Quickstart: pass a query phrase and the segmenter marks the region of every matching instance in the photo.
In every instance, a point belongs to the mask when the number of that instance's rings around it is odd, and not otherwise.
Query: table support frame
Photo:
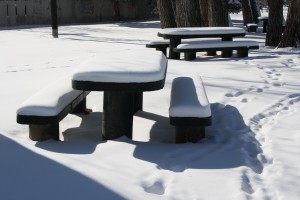
[[[124,135],[131,139],[132,139],[133,114],[134,106],[134,92],[112,91],[104,91],[103,107],[102,128],[102,135],[104,140],[116,139]]]

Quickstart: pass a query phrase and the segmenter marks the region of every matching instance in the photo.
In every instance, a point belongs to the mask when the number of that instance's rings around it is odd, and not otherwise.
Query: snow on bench
[[[258,27],[258,25],[254,23],[250,23],[246,24],[246,25],[248,33],[249,32],[256,32]]]
[[[171,98],[169,112],[170,124],[176,126],[176,143],[191,142],[197,142],[197,140],[205,137],[205,126],[211,125],[211,110],[210,106],[201,77],[197,76],[184,76],[175,78],[172,83],[171,94]]]
[[[155,41],[151,41],[148,43],[146,45],[147,48],[154,48],[159,51],[162,51],[164,55],[166,55],[166,51],[169,46],[169,40],[153,40]]]
[[[51,139],[59,140],[59,122],[69,113],[80,113],[78,112],[86,113],[86,96],[90,93],[87,91],[81,91],[72,89],[71,84],[71,78],[68,76],[53,83],[44,88],[28,99],[18,108],[17,113],[17,123],[22,124],[29,124],[29,136],[31,140],[37,141],[41,141]]]
[[[259,44],[255,41],[204,41],[202,42],[192,43],[182,44],[178,45],[174,50],[176,52],[183,52],[185,60],[192,60],[196,58],[196,52],[209,51],[213,50],[214,51],[223,51],[222,53],[222,57],[231,57],[232,55],[232,51],[225,51],[228,50],[237,50],[237,56],[240,57],[247,57],[248,55],[248,50],[251,49],[257,49],[259,48]]]
[[[162,51],[166,56],[167,50],[168,46],[169,48],[170,41],[168,40],[155,40],[148,42],[146,45],[147,48],[154,48],[159,51]],[[205,41],[221,41],[221,39],[213,38],[199,38],[195,39],[186,39],[182,41],[183,44],[194,43],[194,42]]]

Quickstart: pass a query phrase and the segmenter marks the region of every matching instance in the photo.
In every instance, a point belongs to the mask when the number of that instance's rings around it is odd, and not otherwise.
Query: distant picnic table
[[[180,57],[180,53],[176,52],[174,52],[174,48],[175,48],[180,44],[182,39],[199,38],[221,38],[223,42],[224,41],[232,41],[233,37],[241,37],[245,36],[246,32],[243,28],[235,27],[193,27],[189,28],[169,28],[163,29],[158,32],[158,36],[165,38],[163,39],[168,39],[170,40],[169,49],[169,58],[172,59],[179,59]]]

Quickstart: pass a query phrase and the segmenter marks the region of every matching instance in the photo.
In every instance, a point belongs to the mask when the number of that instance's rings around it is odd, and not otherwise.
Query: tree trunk
[[[114,2],[114,18],[116,21],[120,21],[121,20],[120,11],[119,0],[114,0],[113,4]]]
[[[209,26],[212,27],[220,27],[229,26],[228,17],[228,1],[226,0],[221,0],[223,1],[217,0],[208,0],[208,18]]]
[[[248,24],[249,23],[254,23],[254,19],[252,14],[251,3],[250,5],[250,0],[241,0],[242,4],[242,9],[243,17],[244,25]]]
[[[257,23],[259,22],[258,18],[260,15],[260,11],[258,5],[257,0],[250,0],[252,14],[254,22]]]
[[[161,24],[161,28],[171,28],[176,27],[176,24],[171,0],[157,0],[157,6],[159,14]]]
[[[268,8],[268,0],[261,0],[261,6],[266,8],[267,6]]]
[[[201,21],[201,25],[204,27],[208,27],[209,26],[208,13],[208,0],[199,0],[200,8]]]
[[[283,0],[273,0],[269,2],[269,18],[268,22],[266,40],[265,45],[268,46],[277,46],[279,43],[281,39],[282,35],[282,31],[283,11]]]
[[[300,0],[290,0],[289,3],[288,14],[287,18],[287,22],[285,30],[283,34],[282,40],[280,42],[279,47],[299,47],[300,45]]]
[[[175,18],[177,26],[178,27],[197,27],[201,26],[200,7],[198,0],[175,0],[176,10],[175,12],[176,14]]]

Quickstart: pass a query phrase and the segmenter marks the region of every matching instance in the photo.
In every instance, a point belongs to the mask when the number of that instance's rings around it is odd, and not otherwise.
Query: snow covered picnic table
[[[169,28],[163,29],[158,32],[158,36],[165,38],[163,39],[168,39],[170,40],[169,51],[169,58],[172,59],[178,59],[180,58],[180,54],[178,52],[174,52],[174,48],[175,48],[180,44],[182,39],[197,38],[221,38],[223,42],[224,41],[232,41],[233,37],[240,37],[245,36],[246,32],[243,28],[235,27],[191,27],[187,28]]]
[[[143,98],[143,92],[148,91],[153,91],[161,89],[164,87],[167,67],[167,60],[164,54],[158,51],[150,51],[146,49],[144,50],[131,50],[121,51],[111,56],[104,56],[100,55],[89,60],[83,63],[74,71],[72,79],[72,86],[74,89],[92,91],[104,91],[103,107],[102,134],[104,139],[114,139],[125,135],[131,139],[132,135],[133,115],[137,110],[142,110]]]
[[[264,15],[259,17],[258,16],[258,20],[262,21],[263,23],[263,33],[266,33],[267,32],[267,28],[269,17],[268,15]],[[283,17],[282,24],[282,31],[284,31],[286,24],[286,22],[284,18]]]
[[[263,33],[266,33],[267,29],[267,26],[269,17],[266,15],[258,17],[258,21],[259,20],[263,22]]]

